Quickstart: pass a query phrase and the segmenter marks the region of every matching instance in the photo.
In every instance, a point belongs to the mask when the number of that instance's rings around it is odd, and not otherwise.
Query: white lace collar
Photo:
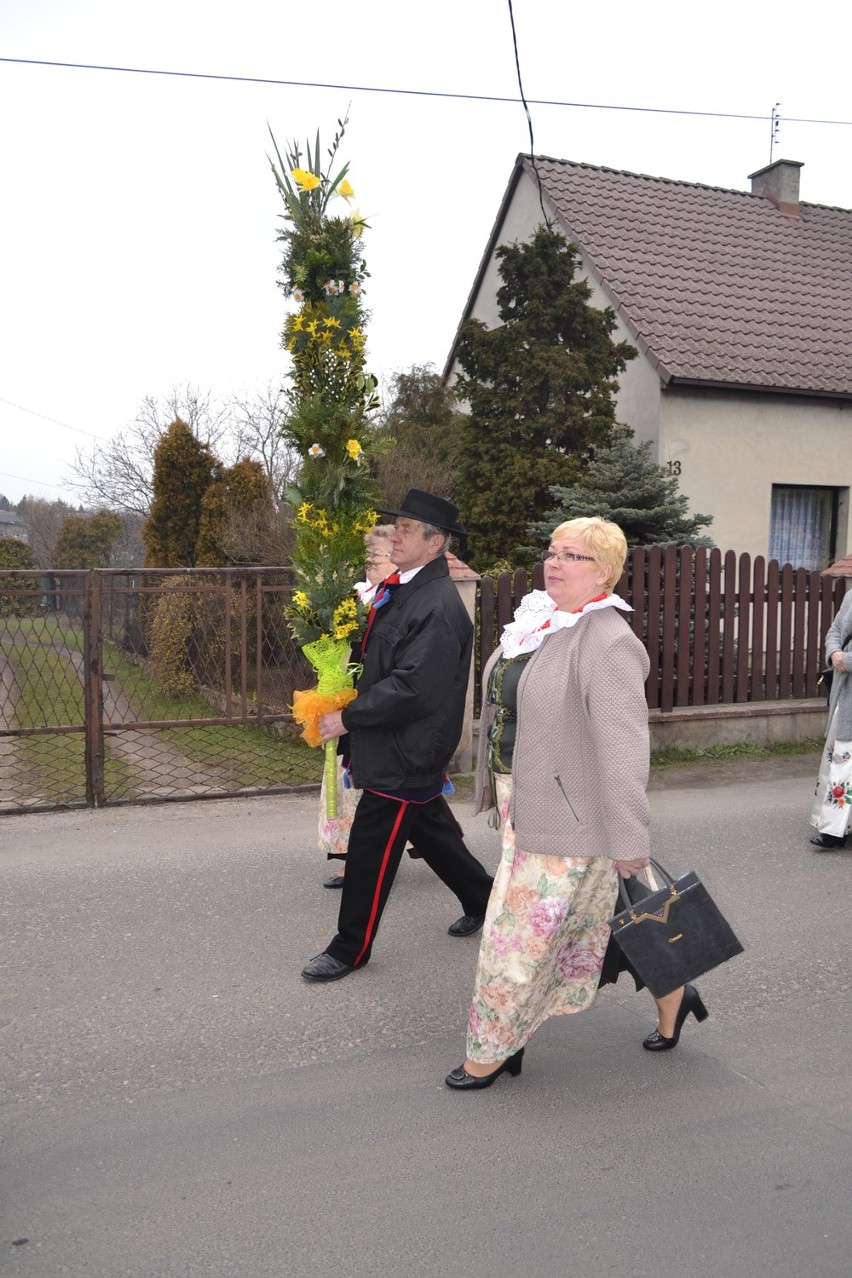
[[[513,620],[505,626],[500,639],[503,655],[508,658],[535,651],[547,636],[557,630],[574,626],[585,616],[594,611],[613,606],[625,611],[632,611],[629,605],[617,595],[613,594],[587,604],[578,612],[563,612],[558,610],[554,602],[546,591],[534,590],[524,597],[515,612]]]

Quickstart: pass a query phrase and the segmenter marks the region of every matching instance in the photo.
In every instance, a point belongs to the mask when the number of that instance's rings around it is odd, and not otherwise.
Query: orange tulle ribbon
[[[308,745],[315,747],[322,744],[318,726],[319,717],[329,712],[341,710],[357,696],[356,688],[350,687],[341,689],[331,694],[320,692],[318,688],[302,691],[293,691],[293,713],[295,721],[302,727],[302,736]]]

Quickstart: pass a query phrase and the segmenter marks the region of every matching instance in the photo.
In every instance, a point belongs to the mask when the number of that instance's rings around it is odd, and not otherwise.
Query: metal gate
[[[0,802],[1,812],[278,792],[318,785],[322,756],[298,739],[290,709],[294,689],[312,686],[314,675],[289,633],[282,609],[293,588],[291,569],[267,568],[64,572],[3,571],[0,588]]]

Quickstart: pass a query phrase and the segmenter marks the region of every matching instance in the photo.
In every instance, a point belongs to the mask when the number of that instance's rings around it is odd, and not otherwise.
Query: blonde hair
[[[388,558],[391,558],[391,539],[395,530],[393,524],[376,525],[363,535],[368,559],[372,551],[379,547],[381,543],[385,543],[385,548],[388,553]]]
[[[597,567],[609,569],[608,581],[602,587],[607,596],[612,593],[622,574],[627,556],[627,542],[624,534],[618,524],[596,517],[578,517],[560,524],[552,531],[551,540],[578,540],[593,558]]]

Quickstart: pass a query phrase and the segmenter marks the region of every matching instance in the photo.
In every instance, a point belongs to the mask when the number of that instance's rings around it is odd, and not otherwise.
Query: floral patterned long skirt
[[[325,853],[327,859],[345,859],[347,853],[349,834],[358,802],[363,791],[350,787],[345,787],[343,777],[344,771],[341,759],[338,755],[336,777],[338,805],[338,815],[332,818],[326,816],[326,784],[324,771],[322,778],[318,819],[318,838],[319,850]]]
[[[618,882],[612,861],[607,857],[581,858],[529,854],[517,849],[508,811],[512,778],[495,776],[502,831],[501,859],[486,913],[468,1025],[467,1058],[481,1064],[498,1063],[518,1051],[548,1017],[582,1011],[593,1003],[610,934],[607,920],[613,916]]]
[[[852,742],[836,740],[836,708],[828,729],[815,791],[810,823],[820,832],[839,837],[845,836],[852,808]]]

